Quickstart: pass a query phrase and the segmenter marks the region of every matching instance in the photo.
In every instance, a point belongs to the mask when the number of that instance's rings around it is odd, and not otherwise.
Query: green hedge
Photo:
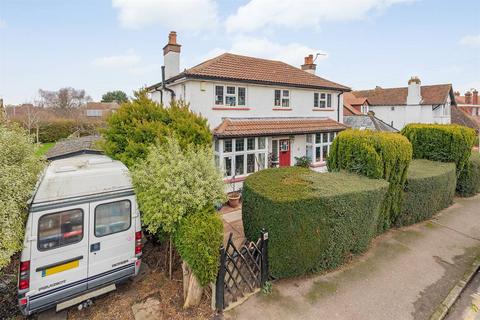
[[[333,268],[341,264],[348,256],[365,251],[375,232],[382,204],[388,189],[388,183],[383,180],[370,179],[353,174],[344,172],[319,174],[302,167],[265,169],[251,175],[244,181],[243,192],[243,223],[246,236],[250,239],[257,239],[261,228],[265,227],[269,232],[269,261],[271,274],[276,277],[288,277]]]
[[[77,126],[74,120],[64,120],[58,120],[47,122],[41,123],[39,127],[39,141],[42,143],[55,142],[61,139],[66,138],[76,131]]]
[[[202,286],[204,286],[214,281],[217,275],[219,262],[219,249],[222,243],[223,237],[223,225],[220,218],[213,209],[201,211],[197,213],[191,214],[183,218],[174,236],[174,240],[175,246],[181,257],[190,267]]]
[[[383,178],[389,182],[389,191],[382,208],[381,215],[378,222],[378,234],[389,228],[391,225],[396,223],[396,219],[400,215],[407,169],[412,157],[412,147],[408,140],[400,134],[394,133],[377,132],[368,130],[347,130],[340,133],[335,139],[331,147],[329,156],[327,162],[329,171],[336,171],[343,170],[367,176],[367,177],[377,179]]]
[[[416,159],[425,159],[434,161],[449,162],[453,162],[456,164],[457,178],[469,160],[476,134],[473,129],[457,125],[423,124],[410,124],[402,129],[401,133],[412,143],[413,149],[413,157]]]
[[[457,191],[460,196],[468,197],[480,192],[480,154],[476,152],[470,156],[469,161],[460,174],[458,178],[457,185]]]
[[[402,213],[396,221],[396,226],[408,225],[429,219],[435,213],[449,206],[452,202],[455,194],[456,180],[456,171],[454,163],[445,163],[426,160],[415,160],[411,162],[408,170],[404,201],[402,208]]]

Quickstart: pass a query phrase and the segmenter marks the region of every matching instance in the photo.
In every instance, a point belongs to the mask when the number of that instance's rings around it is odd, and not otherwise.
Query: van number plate
[[[65,264],[53,267],[42,271],[42,277],[44,277],[58,273],[68,270],[76,268],[79,266],[79,260],[74,260],[76,261],[69,262]]]

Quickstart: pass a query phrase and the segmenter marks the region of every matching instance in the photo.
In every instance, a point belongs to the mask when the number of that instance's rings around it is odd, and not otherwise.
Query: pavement
[[[345,266],[332,272],[290,279],[277,280],[273,284],[273,291],[270,295],[257,294],[238,307],[225,313],[225,319],[314,319],[371,320],[380,319],[411,320],[428,319],[435,309],[445,298],[480,254],[480,194],[472,198],[457,198],[452,206],[442,211],[432,219],[412,226],[390,231],[374,239],[369,251],[363,255],[355,258]]]
[[[467,320],[480,320],[480,271],[478,271],[475,277],[471,281],[467,287],[466,287],[445,318],[445,320],[456,320],[460,319]]]

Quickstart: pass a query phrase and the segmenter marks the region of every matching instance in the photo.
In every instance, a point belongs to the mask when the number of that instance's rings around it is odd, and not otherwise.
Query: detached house
[[[303,65],[299,68],[287,64],[283,62],[225,53],[180,72],[179,66],[181,47],[176,40],[176,32],[170,32],[168,44],[164,48],[164,75],[162,81],[147,88],[152,98],[167,105],[173,99],[182,99],[190,103],[191,110],[207,118],[214,137],[215,161],[224,173],[226,181],[233,182],[240,181],[249,174],[270,166],[290,166],[295,164],[295,158],[306,156],[312,160],[313,166],[320,167],[324,165],[331,143],[339,131],[346,129],[343,123],[343,93],[351,90],[347,87],[315,75],[316,66],[311,55],[307,56]]]
[[[408,87],[392,88],[385,88],[377,87],[371,90],[351,91],[353,96],[345,107],[353,114],[357,111],[364,113],[369,111],[373,111],[375,116],[396,129],[401,130],[406,124],[413,123],[432,123],[447,124],[451,123],[451,105],[455,105],[455,99],[451,84],[430,85],[422,86],[419,77],[412,77],[408,82]]]

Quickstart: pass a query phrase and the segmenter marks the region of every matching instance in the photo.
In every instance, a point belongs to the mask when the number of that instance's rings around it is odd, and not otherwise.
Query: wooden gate
[[[220,268],[217,276],[215,297],[216,299],[216,309],[220,311],[228,308],[233,303],[241,299],[260,288],[262,288],[268,279],[268,232],[263,229],[258,240],[254,242],[246,240],[237,248],[232,240],[232,234],[230,234],[226,247],[222,246],[220,250]]]

